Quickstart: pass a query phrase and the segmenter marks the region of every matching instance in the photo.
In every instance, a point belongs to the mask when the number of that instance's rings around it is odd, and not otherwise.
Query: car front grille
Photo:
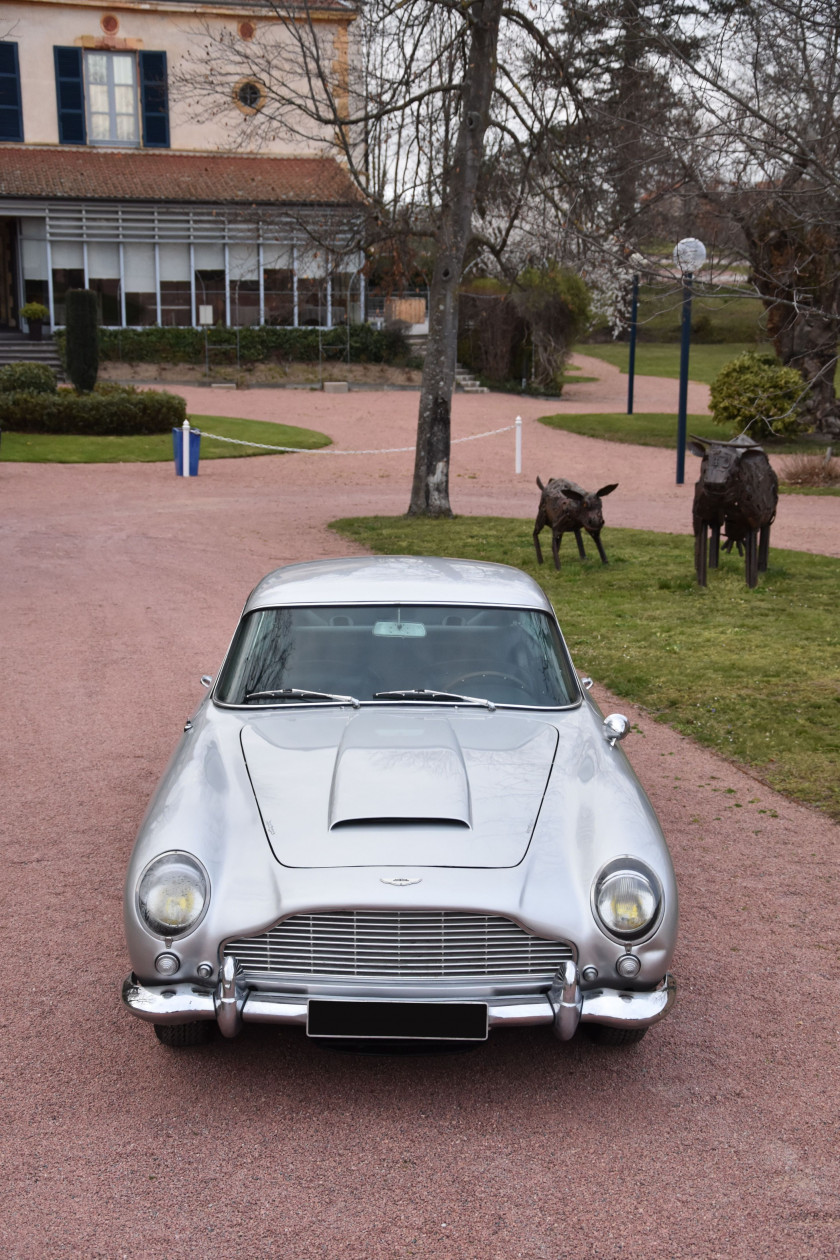
[[[261,935],[227,942],[223,954],[236,956],[247,976],[333,976],[417,979],[485,977],[527,977],[550,981],[561,962],[574,959],[574,950],[568,943],[536,937],[505,917],[445,911],[415,912],[340,911],[328,913],[292,916]]]

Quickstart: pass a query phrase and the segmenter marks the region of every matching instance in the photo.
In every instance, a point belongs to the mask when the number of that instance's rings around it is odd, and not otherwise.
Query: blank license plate
[[[345,1001],[311,999],[308,1004],[307,1034],[311,1036],[340,1038],[483,1041],[488,1037],[488,1009],[486,1003],[460,1003]]]

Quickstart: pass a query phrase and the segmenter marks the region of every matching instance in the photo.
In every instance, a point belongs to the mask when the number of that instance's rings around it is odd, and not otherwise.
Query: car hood
[[[495,711],[379,709],[278,712],[257,716],[242,727],[240,744],[271,848],[280,863],[294,867],[378,866],[511,867],[523,860],[536,824],[557,747],[557,730],[549,723],[521,714]]]

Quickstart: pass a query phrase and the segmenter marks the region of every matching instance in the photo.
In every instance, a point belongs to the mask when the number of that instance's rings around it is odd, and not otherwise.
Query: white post
[[[185,419],[182,426],[182,475],[188,478],[191,474],[190,467],[190,425],[188,419]]]
[[[517,416],[515,422],[515,474],[521,474],[522,470],[522,420],[521,416]]]

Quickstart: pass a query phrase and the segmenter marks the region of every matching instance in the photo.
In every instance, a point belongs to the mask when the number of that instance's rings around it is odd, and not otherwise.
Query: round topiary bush
[[[772,436],[790,436],[802,431],[801,409],[804,386],[803,378],[797,370],[781,365],[773,355],[748,352],[740,355],[725,365],[711,386],[710,403],[714,422],[735,435],[745,431],[757,442]]]
[[[35,362],[16,362],[0,367],[0,393],[26,392],[33,394],[55,394],[57,389],[56,374],[48,365]]]

